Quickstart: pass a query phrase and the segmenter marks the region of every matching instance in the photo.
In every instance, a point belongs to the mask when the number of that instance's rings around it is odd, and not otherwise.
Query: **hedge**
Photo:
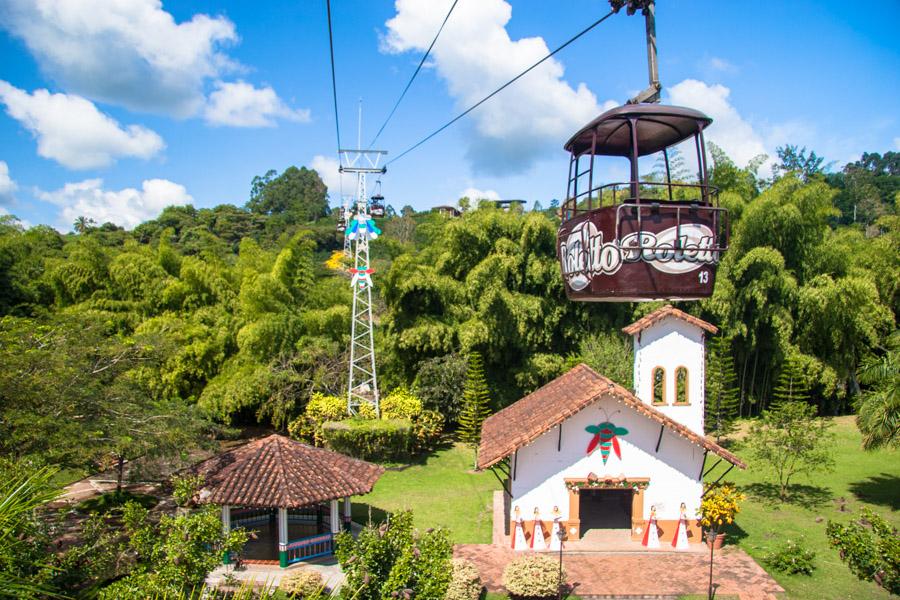
[[[327,422],[322,427],[322,432],[326,445],[334,451],[365,460],[384,461],[396,461],[408,459],[413,451],[413,426],[409,419],[384,419],[380,420],[353,418],[348,420]]]

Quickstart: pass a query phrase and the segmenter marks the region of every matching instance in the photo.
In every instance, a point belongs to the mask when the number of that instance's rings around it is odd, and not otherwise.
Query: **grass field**
[[[441,526],[449,529],[455,543],[489,543],[491,539],[491,511],[493,490],[500,488],[499,482],[490,472],[472,473],[474,451],[459,444],[434,452],[424,462],[399,469],[388,470],[377,483],[372,493],[358,498],[352,508],[354,521],[365,524],[371,506],[373,521],[381,521],[385,512],[413,509],[416,526],[423,528]]]
[[[732,470],[726,478],[742,487],[749,497],[737,519],[737,527],[730,531],[729,543],[736,543],[765,567],[761,560],[765,554],[787,540],[801,541],[816,552],[816,570],[812,576],[787,575],[768,569],[770,573],[785,589],[787,598],[811,600],[889,598],[888,594],[872,583],[859,581],[840,560],[837,552],[828,547],[825,530],[828,519],[846,521],[858,517],[861,508],[867,506],[884,516],[896,526],[900,526],[900,451],[888,450],[866,453],[861,450],[861,437],[851,417],[841,417],[835,420],[834,431],[836,435],[834,446],[836,465],[834,472],[815,475],[812,480],[800,479],[795,489],[795,499],[786,504],[777,501],[777,489],[767,483],[762,468],[752,464],[752,459],[739,442],[731,448],[750,465],[746,471]]]

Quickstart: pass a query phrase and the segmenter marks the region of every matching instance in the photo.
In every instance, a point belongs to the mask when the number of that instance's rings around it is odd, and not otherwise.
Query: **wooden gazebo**
[[[191,471],[204,476],[204,485],[199,494],[199,503],[221,505],[223,527],[226,531],[236,527],[251,528],[256,532],[253,558],[263,560],[270,557],[277,538],[278,562],[282,568],[296,562],[333,552],[334,535],[340,531],[342,516],[344,526],[350,528],[350,496],[368,493],[384,471],[380,466],[327,450],[310,446],[279,435],[271,435],[243,445],[198,464]],[[339,499],[343,499],[343,515],[339,515]],[[225,555],[224,562],[229,563],[232,558]]]

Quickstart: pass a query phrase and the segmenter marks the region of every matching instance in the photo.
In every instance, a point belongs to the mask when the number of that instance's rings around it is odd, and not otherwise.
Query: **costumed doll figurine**
[[[686,507],[685,503],[681,503],[679,520],[671,543],[672,547],[678,550],[688,550],[687,529],[688,526],[686,514]]]
[[[540,517],[539,509],[536,507],[534,511],[533,522],[533,531],[531,541],[531,550],[542,551],[547,549],[546,536],[546,532],[544,528],[543,523]]]
[[[516,551],[523,551],[527,549],[527,544],[524,532],[524,521],[520,513],[520,509],[517,505],[514,510],[514,530],[511,537],[512,539],[512,549]]]
[[[649,519],[645,527],[645,531],[642,541],[642,545],[651,549],[656,549],[660,548],[659,535],[657,523],[656,507],[652,505]]]
[[[553,524],[551,530],[549,547],[551,551],[560,551],[562,544],[561,536],[562,532],[561,514],[557,505],[553,507]]]

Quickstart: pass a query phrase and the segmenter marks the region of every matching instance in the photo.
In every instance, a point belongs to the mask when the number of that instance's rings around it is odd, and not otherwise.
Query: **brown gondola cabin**
[[[607,111],[576,133],[564,146],[571,156],[566,200],[560,211],[561,223],[557,238],[557,250],[567,295],[572,300],[610,302],[701,299],[712,295],[717,265],[727,245],[728,227],[726,210],[718,206],[718,190],[709,185],[703,130],[713,121],[701,112],[688,108],[650,104],[630,104]],[[697,173],[695,181],[673,181],[670,167],[671,149],[687,142],[696,153]],[[630,166],[630,181],[600,184],[595,176],[601,169],[599,157],[619,157],[627,159]],[[666,169],[663,177],[641,178],[638,167],[642,157],[658,156]]]

